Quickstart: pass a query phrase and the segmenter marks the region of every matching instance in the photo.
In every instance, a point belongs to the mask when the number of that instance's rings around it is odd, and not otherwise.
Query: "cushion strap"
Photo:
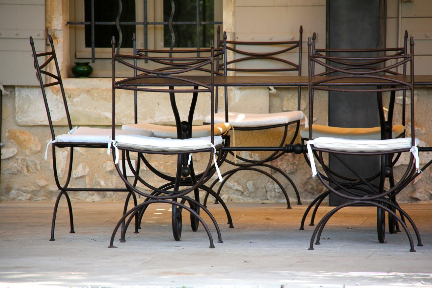
[[[415,160],[415,162],[417,173],[421,173],[422,171],[420,169],[420,163],[418,151],[418,147],[416,146],[412,146],[410,150],[410,151],[413,155]]]
[[[314,142],[313,140],[309,140],[308,142],[307,140],[307,146],[308,156],[310,163],[310,164],[312,171],[312,176],[315,177],[317,173],[316,165],[315,162],[313,152],[311,146],[311,144],[314,144]]]
[[[44,158],[46,161],[47,157],[47,154],[49,146],[49,145],[57,142],[57,140],[50,140],[47,144]]]
[[[215,167],[216,170],[218,175],[219,181],[220,182],[224,181],[223,180],[219,167],[217,163],[216,156],[216,146],[215,148],[214,144],[211,144],[212,149],[213,147],[214,152],[213,156]]]
[[[110,140],[108,143],[108,149],[107,154],[110,155],[111,144],[113,146],[115,150],[115,154],[114,163],[117,164],[118,164],[119,158],[119,150],[117,146],[117,141],[115,140]]]

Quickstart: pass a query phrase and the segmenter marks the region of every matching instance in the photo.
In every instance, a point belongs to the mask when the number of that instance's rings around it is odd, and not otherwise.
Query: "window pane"
[[[173,22],[192,22],[188,24],[173,25],[173,30],[175,37],[175,42],[173,47],[197,47],[197,28],[196,24],[197,20],[197,0],[174,0],[174,9]],[[199,17],[198,22],[204,21],[207,22],[214,22],[214,0],[199,0]],[[214,25],[200,25],[200,47],[210,47],[210,42],[214,36]],[[164,22],[169,22],[172,10],[171,0],[164,0]],[[164,25],[164,47],[170,47],[172,42],[172,35],[168,25]]]
[[[118,0],[94,0],[94,13],[96,22],[115,22],[119,7]],[[111,47],[111,41],[113,35],[118,42],[119,36],[116,25],[95,25],[95,47],[100,48]],[[122,13],[120,18],[120,22],[135,22],[135,0],[122,0]],[[132,37],[133,33],[135,33],[135,25],[121,25],[122,37],[122,43],[121,47],[128,48],[133,48]],[[91,22],[91,0],[85,0],[85,22]],[[91,47],[91,25],[85,25],[85,43],[86,47]]]

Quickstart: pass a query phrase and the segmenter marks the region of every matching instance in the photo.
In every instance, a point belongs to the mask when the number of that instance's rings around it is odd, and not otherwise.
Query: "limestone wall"
[[[2,149],[1,176],[1,200],[6,201],[25,200],[42,201],[55,199],[58,193],[52,174],[51,149],[48,150],[48,160],[44,159],[46,146],[50,138],[50,132],[46,122],[46,117],[39,89],[35,87],[6,87],[8,94],[3,97],[2,141],[6,144]],[[107,155],[107,149],[76,149],[76,161],[73,168],[73,179],[70,187],[124,187],[114,168],[112,156]],[[69,82],[66,86],[74,121],[79,125],[97,124],[108,128],[111,110],[110,90],[105,87],[108,82],[92,88],[82,85],[78,87]],[[284,197],[279,187],[270,179],[256,172],[247,171],[240,173],[229,179],[221,194],[227,201],[244,202],[285,202]],[[273,163],[289,175],[297,186],[303,201],[310,201],[319,193],[323,192],[324,188],[317,179],[311,177],[310,168],[306,165],[302,155],[287,154]],[[432,103],[430,88],[416,89],[416,135],[422,142],[421,146],[430,146],[432,142],[430,110]],[[427,169],[398,196],[400,202],[430,201],[432,197],[430,188],[431,170]],[[276,146],[281,131],[249,133],[235,132],[236,145],[249,145],[256,144],[266,146]],[[290,110],[295,94],[295,89],[281,88],[268,96],[270,105],[268,109],[272,112]],[[123,198],[124,194],[108,192],[101,193],[77,192],[71,195],[73,200],[92,201],[109,201]],[[160,169],[168,173],[174,173],[176,159],[172,157],[153,157],[149,159]],[[318,112],[313,122],[326,125],[327,100],[326,94],[317,96]],[[120,104],[120,123],[131,121],[131,100]],[[67,167],[69,151],[63,150],[58,152],[58,168],[63,178]],[[292,202],[295,203],[295,195],[291,185],[275,172],[267,171],[277,178],[287,190]],[[63,117],[56,111],[53,115],[57,122],[58,133],[67,133]],[[149,117],[153,117],[158,103],[168,109],[168,103],[160,102],[148,103]],[[203,169],[208,160],[207,155],[200,155],[194,158],[199,169]],[[162,185],[162,181],[153,176],[151,172],[143,170],[143,175],[155,185]],[[403,172],[408,158],[403,157],[396,169],[396,176]],[[307,113],[307,89],[303,89],[302,109]],[[59,111],[58,91],[50,91],[51,97],[58,106],[54,107]],[[431,153],[421,153],[422,165],[432,159]],[[265,153],[248,153],[246,156],[261,159]],[[204,101],[198,108],[197,118],[205,105]],[[229,163],[221,166],[222,172],[229,168]],[[401,116],[397,111],[395,122]],[[160,118],[161,123],[170,121]],[[122,95],[127,99],[128,95]]]

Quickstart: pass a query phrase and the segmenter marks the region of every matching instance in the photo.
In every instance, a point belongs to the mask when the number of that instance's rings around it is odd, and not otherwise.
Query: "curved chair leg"
[[[199,206],[209,217],[212,221],[214,225],[217,232],[218,238],[218,243],[223,243],[221,234],[219,226],[216,220],[210,211],[202,204],[194,200],[187,196],[183,196],[182,198],[184,198],[188,201],[190,202],[191,201],[195,202],[195,205]]]
[[[229,224],[229,228],[234,228],[232,218],[229,210],[226,204],[220,196],[212,189],[204,185],[203,185],[199,188],[206,191],[206,195],[210,195],[216,198],[216,201],[222,205],[227,216],[227,224]],[[143,216],[144,212],[146,208],[143,208],[142,212],[140,215],[140,223]],[[165,188],[168,188],[168,184],[165,185]],[[208,207],[204,204],[202,204],[203,206],[207,208]],[[150,198],[149,198],[145,201],[150,200]],[[155,194],[151,193],[156,196],[156,192]]]
[[[124,215],[127,212],[128,204],[131,196],[133,196],[134,204],[134,206],[137,206],[137,200],[136,196],[134,192],[130,191],[127,196],[125,200],[123,212]],[[133,233],[139,233],[138,228],[139,227],[138,220],[138,215],[136,215],[135,218],[135,232]],[[122,236],[125,234],[121,233],[122,237],[118,240],[121,242],[126,242],[126,239]],[[122,231],[125,230],[125,223],[123,223],[122,226]]]
[[[399,232],[401,232],[398,222],[393,220],[393,218],[389,217],[389,227],[389,231],[391,234]],[[395,198],[389,200],[393,203],[396,207],[400,207],[399,206]],[[400,214],[400,216],[403,222],[405,223],[404,215],[402,214]],[[390,227],[392,228],[392,230],[391,232]],[[391,227],[390,225],[393,224]]]
[[[134,205],[136,207],[138,203],[137,198],[135,192],[130,189],[129,189],[126,184],[126,187],[129,191],[128,195],[125,202],[125,205],[123,213],[126,213],[129,201],[131,196],[133,197]],[[123,150],[122,153],[122,159],[123,171],[126,171],[126,162],[125,157],[127,160],[127,164],[131,166],[132,166],[131,162],[130,161],[130,153]],[[135,232],[133,233],[139,233],[139,223],[138,214],[135,219]],[[136,166],[134,167],[136,172],[139,173],[140,169],[140,159],[138,154],[137,157],[138,161],[136,162]],[[135,177],[133,184],[135,188],[138,182],[138,177]]]
[[[130,210],[125,214],[124,214],[115,227],[111,237],[110,244],[108,248],[117,248],[117,247],[113,245],[114,241],[115,235],[117,232],[123,221],[124,221],[130,214],[131,216],[128,221],[129,224],[131,220],[135,215],[134,214],[138,212],[142,207],[142,206],[147,205],[154,203],[165,203],[175,205],[177,205],[187,210],[191,213],[195,213],[195,215],[200,221],[206,231],[209,238],[210,244],[210,248],[214,248],[213,238],[212,237],[209,229],[207,225],[202,218],[198,215],[197,215],[195,211],[191,209],[187,206],[180,203],[169,200],[157,199],[159,200],[151,200],[141,204],[135,207]],[[206,209],[203,211],[207,210],[206,213],[208,210]],[[127,223],[126,226],[127,228]]]
[[[395,234],[399,232],[401,232],[398,224],[392,216],[391,214],[388,214],[388,229],[390,234]],[[400,218],[404,221],[404,219]],[[396,210],[391,209],[394,211]]]
[[[194,168],[193,161],[192,159],[189,165],[188,164],[190,171],[190,175],[192,184],[195,185],[197,182],[195,173]],[[195,218],[193,214],[190,214],[191,229],[195,232],[197,231],[199,226],[199,222],[197,218]],[[199,216],[200,212],[200,208],[194,204],[195,203],[189,201],[189,205]],[[194,189],[194,198],[196,202],[200,202],[199,188],[195,188],[197,189]]]
[[[325,191],[327,192],[321,194],[312,201],[307,208],[303,215],[301,222],[300,229],[298,230],[304,230],[304,224],[307,216],[309,212],[314,205],[316,203],[317,203],[314,209],[309,226],[314,226],[314,220],[316,213],[317,210],[319,206],[326,197],[330,194],[330,190]]]
[[[143,216],[148,206],[144,206],[140,212],[138,218],[138,227],[142,226],[141,225]],[[154,191],[149,195],[154,195],[156,196],[162,194],[155,191]],[[168,186],[168,184],[166,184],[158,188],[161,189],[165,189],[162,187]],[[153,198],[147,198],[143,201],[145,202],[150,200]]]
[[[229,228],[234,228],[232,218],[227,206],[221,197],[215,192],[210,188],[203,186],[200,188],[208,192],[207,193],[206,195],[210,194],[217,199],[215,200],[217,201],[221,204],[224,209],[228,219]],[[202,205],[207,208],[203,203]]]
[[[233,176],[236,172],[241,171],[253,171],[261,173],[265,175],[271,179],[278,185],[285,197],[287,202],[287,209],[292,209],[290,202],[289,197],[284,187],[283,186],[275,177],[268,173],[260,169],[252,167],[241,167],[229,171],[223,174],[223,176],[222,176],[224,179],[220,185],[218,189],[218,190],[217,194],[220,195],[221,190],[229,178]],[[207,197],[206,196],[204,203],[206,203],[206,201]],[[212,188],[212,186],[209,187]],[[217,204],[217,202],[214,203]]]
[[[379,207],[377,207],[377,229],[378,241],[381,243],[385,243],[385,237],[386,225],[385,214],[385,210]]]
[[[181,241],[182,225],[182,210],[181,206],[175,205],[177,204],[172,204],[172,226],[173,236],[176,241]]]
[[[175,204],[177,202],[177,198],[173,197],[172,201],[175,203],[172,205],[172,230],[174,238],[177,242],[181,240],[182,225],[182,211],[181,206],[178,206]],[[183,155],[178,153],[177,158],[177,167],[175,181],[174,179],[173,191],[179,191],[180,184],[182,176],[181,173],[183,167],[182,166],[184,159]],[[184,206],[183,202],[182,205]]]
[[[275,170],[281,174],[285,179],[289,181],[294,190],[296,194],[297,200],[297,205],[302,205],[302,203],[300,197],[299,192],[295,184],[289,176],[279,168],[272,166],[268,164],[262,164],[258,166],[262,166],[267,167],[274,170]]]
[[[71,230],[70,233],[75,233],[74,228],[73,215],[72,206],[69,195],[68,194],[65,190],[62,190],[57,197],[53,213],[52,223],[51,232],[51,236],[50,241],[55,241],[54,235],[55,227],[56,216],[60,199],[61,199],[62,194],[63,196],[64,194],[67,201],[69,213],[70,222],[70,226]]]
[[[206,191],[206,194],[210,194],[214,197],[215,197],[218,202],[222,205],[227,216],[227,224],[229,224],[229,228],[234,228],[232,219],[231,215],[227,206],[223,200],[218,194],[208,187],[204,185],[199,188]],[[144,206],[139,213],[139,223],[138,228],[141,224],[141,222],[144,214],[148,206]],[[161,189],[169,189],[170,185],[175,185],[171,183],[172,184],[166,184],[158,188]],[[199,208],[195,206],[195,211],[199,210]],[[159,193],[153,192],[152,195],[156,195]],[[143,201],[148,201],[152,198],[148,198]],[[208,208],[205,206],[204,206],[204,207]]]
[[[226,175],[230,175],[226,177],[230,178],[232,176],[231,173],[232,170],[226,172],[221,175],[224,180],[221,184],[218,189],[217,195],[220,195],[220,191],[222,186],[225,184],[226,180],[225,181]],[[217,179],[215,179],[211,185],[209,187],[213,192],[213,188],[218,182],[219,184],[219,180]],[[203,205],[205,206],[207,205],[208,195],[209,197],[209,192],[207,192],[204,198]],[[218,199],[216,199],[214,203],[215,204],[219,204]]]
[[[187,197],[182,197],[181,205],[184,205],[185,201],[192,202],[197,206],[205,211],[212,221],[216,229],[218,236],[218,243],[223,243],[221,234],[220,229],[214,217],[208,209],[198,202],[197,202],[189,197],[185,196]],[[158,203],[158,200],[149,200],[139,205],[143,206],[140,208],[130,216],[128,220],[125,224],[125,229],[121,231],[122,235],[121,238],[125,238],[125,234],[127,229],[130,224],[131,221],[137,213],[140,213],[140,209],[144,209],[144,208],[148,207],[149,204],[153,203]],[[174,203],[179,203],[177,202],[171,201]],[[152,202],[150,203],[150,201],[154,201]]]
[[[376,200],[379,202],[382,202],[389,205],[390,206],[389,209],[393,211],[396,215],[396,210],[398,211],[400,215],[401,223],[407,224],[405,222],[405,218],[407,219],[411,226],[413,228],[417,238],[418,242],[417,246],[423,246],[418,228],[417,227],[412,219],[408,214],[409,213],[405,212],[402,208],[400,208],[398,204],[391,201],[384,201],[380,199]]]
[[[323,201],[327,196],[329,194],[330,194],[330,190],[329,193],[326,195],[316,204],[311,217],[311,222],[310,220],[309,226],[314,226],[314,223],[317,212],[319,207]]]
[[[209,194],[208,191],[205,195],[203,202],[203,205],[206,206],[207,206],[207,202]],[[208,187],[213,190],[213,188],[219,181],[219,179],[215,179],[211,185]],[[225,176],[229,174],[229,170],[228,172],[226,172],[221,175],[223,179],[224,177],[225,179]],[[216,199],[214,203],[214,204],[218,204],[218,200]],[[218,194],[219,196],[219,193]]]
[[[193,214],[190,214],[190,217],[191,229],[193,232],[197,232],[199,227],[199,223],[198,219],[195,218]],[[199,216],[200,212],[200,207],[194,204],[196,202],[188,201],[188,203],[191,209],[193,209]],[[182,204],[185,204],[186,200],[187,201],[186,199],[182,199]],[[196,200],[197,198],[195,198],[195,201],[200,202],[199,201],[199,194],[198,197],[198,201]],[[181,214],[177,216],[180,216],[181,218]],[[197,196],[195,195],[194,195],[195,197]],[[173,220],[174,222],[174,217]],[[181,219],[180,220],[181,222]]]
[[[192,215],[194,214],[190,214],[190,218],[191,226],[192,231],[194,232],[198,231],[199,225],[199,220]],[[190,207],[199,215],[200,213],[200,208],[192,202],[189,202]]]
[[[388,221],[389,233],[392,234],[399,232],[400,232],[400,230],[398,224],[391,215],[392,214],[388,214]],[[389,177],[389,181],[390,187],[394,187],[395,186],[395,182],[393,173],[391,173],[391,175]],[[397,204],[396,199],[395,197],[391,197],[389,200]],[[404,220],[403,218],[400,219]],[[393,211],[395,211],[394,209]]]
[[[146,202],[145,200],[141,205],[143,206],[135,212],[137,213],[133,213],[133,214],[129,219],[127,222],[123,221],[122,225],[120,241],[122,243],[126,242],[125,238],[126,232],[132,219],[133,218],[137,216],[137,215],[141,215],[141,210],[145,210],[148,206],[148,203],[147,205],[143,205],[147,203]],[[124,216],[127,212],[127,211],[123,213]],[[123,228],[123,224],[124,222],[124,226]],[[124,241],[121,240],[124,239]]]
[[[337,212],[343,208],[360,203],[365,203],[365,201],[356,201],[352,202],[348,202],[340,205],[336,207],[325,215],[321,220],[315,229],[314,232],[315,234],[315,231],[318,231],[317,236],[313,238],[316,239],[315,243],[316,245],[320,245],[320,241],[321,235],[325,226],[332,216]],[[377,206],[377,208],[380,208],[374,203],[373,205]]]
[[[400,222],[406,233],[410,243],[410,252],[415,252],[413,241],[412,237],[405,223],[403,223],[400,217],[395,214],[392,210],[379,203],[372,201],[357,201],[345,203],[336,207],[325,215],[320,221],[314,230],[313,234],[311,238],[309,250],[314,250],[313,244],[315,239],[316,239],[315,245],[320,245],[320,238],[323,230],[325,226],[328,221],[336,212],[345,207],[357,204],[358,203],[370,204],[383,209],[389,213],[390,213]]]

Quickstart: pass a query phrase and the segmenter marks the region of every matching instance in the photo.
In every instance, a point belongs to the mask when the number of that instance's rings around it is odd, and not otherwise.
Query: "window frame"
[[[136,38],[137,48],[142,49],[154,49],[167,50],[171,48],[164,46],[164,25],[168,25],[168,22],[164,22],[163,7],[163,1],[157,0],[135,0],[136,8]],[[71,19],[75,19],[66,23],[74,30],[71,34],[75,41],[71,41],[71,57],[71,62],[80,61],[80,59],[91,59],[93,64],[98,59],[111,59],[111,48],[93,48],[85,46],[85,25],[91,25],[85,21],[84,8],[84,0],[75,0],[70,2]],[[215,17],[214,21],[208,21],[204,23],[211,23],[216,27],[222,24],[223,0],[215,0]],[[120,48],[125,53],[132,53],[133,48]],[[216,40],[216,32],[213,39]],[[147,38],[144,36],[147,32]],[[188,49],[197,49],[191,48]]]

